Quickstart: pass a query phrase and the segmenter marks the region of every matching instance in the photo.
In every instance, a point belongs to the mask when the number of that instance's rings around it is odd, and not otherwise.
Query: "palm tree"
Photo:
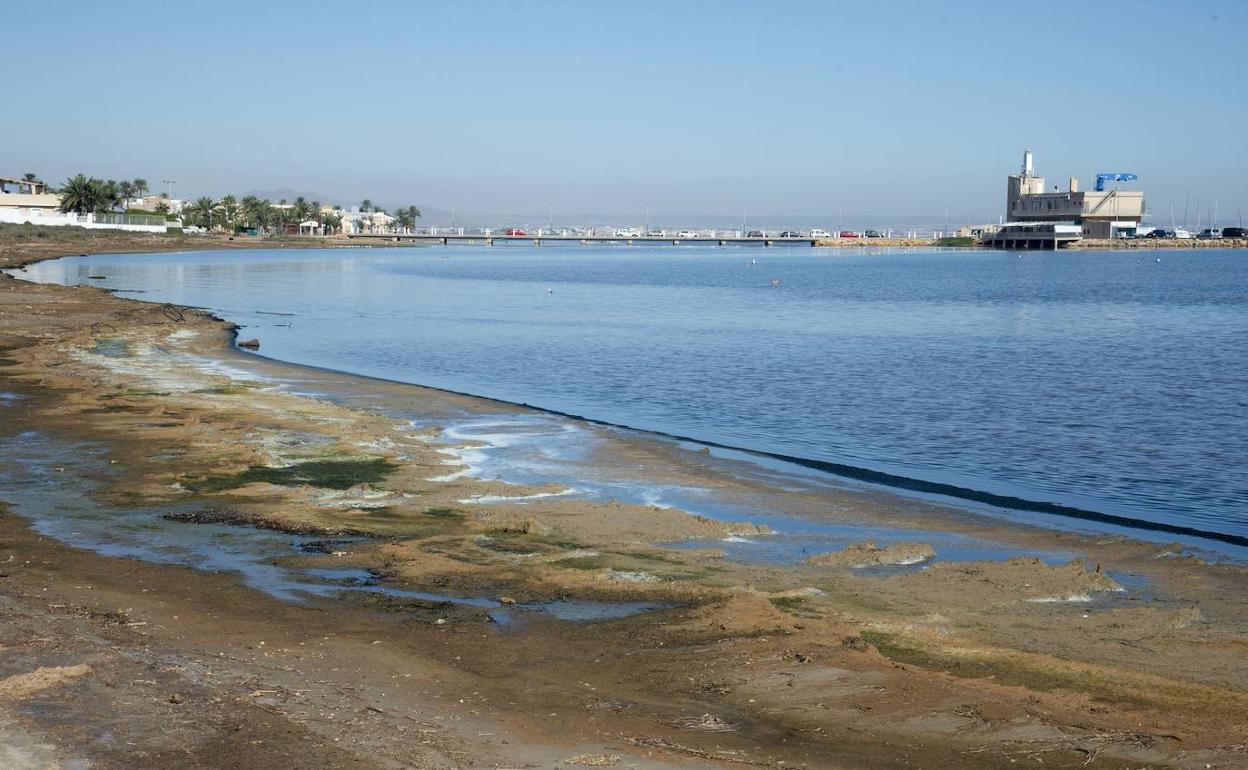
[[[211,228],[213,214],[216,204],[212,198],[204,196],[197,199],[189,208],[199,225],[206,229]]]
[[[340,228],[342,217],[338,214],[331,212],[321,213],[320,220],[327,234],[336,231]]]
[[[301,222],[307,219],[312,210],[310,205],[304,197],[300,196],[295,199],[293,207],[291,211],[296,221]]]
[[[416,220],[421,217],[421,210],[413,205],[405,208],[399,208],[395,213],[396,221],[399,226],[403,228],[414,228],[416,224]]]
[[[142,178],[136,178],[131,183],[135,191],[136,195],[141,197],[146,195],[149,190],[148,182]]]
[[[122,198],[127,199],[134,197],[135,193],[135,189],[133,183],[128,180],[122,180],[117,186],[119,194]]]
[[[239,209],[238,203],[234,195],[226,195],[221,202],[227,225],[232,228],[238,213]]]
[[[28,183],[33,184],[37,184],[41,183],[37,175],[33,172],[26,172],[23,176],[23,180]]]
[[[367,213],[373,209],[373,205],[371,200],[366,198],[361,202],[360,207],[360,213]]]
[[[92,213],[100,207],[100,192],[98,184],[99,180],[91,179],[80,173],[73,177],[68,179],[61,189],[61,199],[60,208],[61,212],[81,214]]]
[[[100,193],[101,199],[100,208],[106,210],[111,210],[117,207],[121,202],[122,197],[118,187],[118,183],[114,180],[109,180],[105,181],[95,180],[100,189]]]

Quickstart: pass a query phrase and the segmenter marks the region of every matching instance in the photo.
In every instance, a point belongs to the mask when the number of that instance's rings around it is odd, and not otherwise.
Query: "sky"
[[[1050,187],[1105,171],[1136,172],[1154,215],[1168,220],[1170,206],[1217,206],[1227,224],[1248,201],[1248,2],[1169,2],[880,2],[634,0],[630,2],[321,2],[317,0],[147,4],[43,1],[4,4],[5,114],[0,125],[0,176],[34,171],[54,183],[79,172],[104,178],[170,179],[176,198],[287,189],[350,206],[366,197],[385,205],[457,210],[461,217],[599,217],[742,216],[800,217],[950,215],[958,221],[996,221],[1003,208],[1005,181],[1029,146]]]

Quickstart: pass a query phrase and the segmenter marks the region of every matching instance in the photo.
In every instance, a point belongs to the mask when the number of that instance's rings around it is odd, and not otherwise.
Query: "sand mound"
[[[9,699],[18,699],[28,697],[44,690],[90,674],[92,670],[89,665],[81,664],[67,667],[41,667],[31,672],[10,676],[0,681],[0,698]]]
[[[1076,560],[1063,565],[1050,566],[1035,557],[1019,557],[1003,562],[969,562],[963,563],[943,562],[921,572],[889,578],[904,584],[912,597],[927,600],[935,600],[955,593],[963,602],[997,603],[1021,600],[1036,602],[1089,601],[1093,593],[1123,590],[1119,584],[1096,568],[1089,571],[1081,561]]]
[[[882,565],[905,565],[914,564],[931,559],[936,555],[935,549],[928,544],[907,542],[891,544],[882,547],[873,542],[858,544],[852,544],[839,551],[813,555],[806,560],[809,565],[852,568]]]
[[[724,601],[701,606],[688,613],[681,621],[667,627],[671,630],[690,634],[696,637],[731,637],[791,634],[801,629],[800,620],[785,613],[772,604],[766,596],[752,593],[737,593]]]

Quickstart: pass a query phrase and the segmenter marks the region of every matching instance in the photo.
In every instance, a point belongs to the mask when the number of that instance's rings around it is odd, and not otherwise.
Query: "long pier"
[[[347,235],[347,239],[396,242],[405,241],[419,241],[448,245],[455,242],[493,245],[497,242],[526,242],[536,246],[544,242],[557,243],[577,243],[584,245],[599,243],[618,243],[626,245],[659,244],[669,245],[694,244],[715,244],[720,246],[749,244],[767,246],[782,244],[809,245],[813,247],[826,240],[807,237],[736,237],[714,236],[681,237],[665,236],[604,236],[537,234],[533,235],[457,234],[395,234],[361,233]]]

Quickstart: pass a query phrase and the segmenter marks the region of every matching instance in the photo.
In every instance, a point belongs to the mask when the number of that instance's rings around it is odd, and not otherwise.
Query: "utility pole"
[[[455,201],[451,201],[451,226],[453,230],[456,228],[456,205]]]
[[[161,181],[166,185],[167,189],[166,195],[170,199],[174,198],[172,192],[173,186],[177,183],[173,180],[166,180]]]
[[[742,216],[741,237],[745,237],[747,232],[746,225],[746,213],[747,209],[745,204],[743,204],[742,209]]]

